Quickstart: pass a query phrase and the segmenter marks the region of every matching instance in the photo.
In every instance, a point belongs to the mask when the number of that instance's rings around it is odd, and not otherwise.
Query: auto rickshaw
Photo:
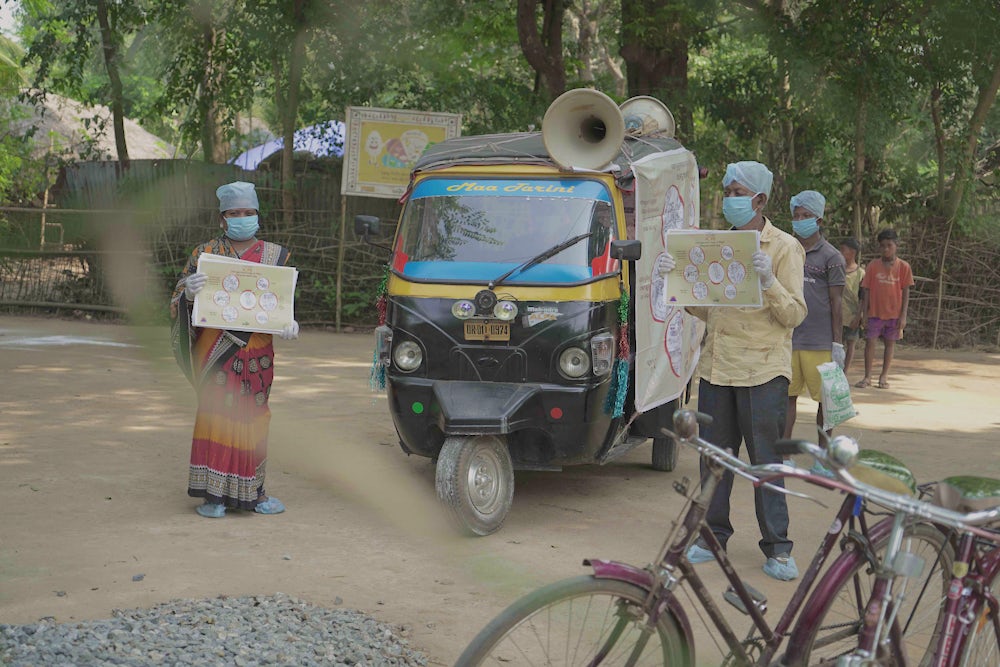
[[[628,237],[635,213],[626,210],[631,163],[648,155],[682,148],[670,132],[626,134],[624,114],[611,99],[593,90],[574,90],[556,100],[546,114],[542,132],[460,137],[429,147],[415,165],[392,247],[384,298],[384,323],[376,329],[376,362],[385,379],[389,408],[403,452],[436,459],[436,491],[460,530],[483,536],[499,530],[512,504],[515,470],[558,470],[567,465],[605,463],[652,437],[652,467],[668,472],[675,467],[676,444],[659,429],[670,424],[676,398],[642,414],[630,414],[635,381],[627,351],[635,346],[635,307],[629,307],[631,267],[641,257],[641,242]],[[366,238],[380,231],[377,217],[356,216],[355,233]]]

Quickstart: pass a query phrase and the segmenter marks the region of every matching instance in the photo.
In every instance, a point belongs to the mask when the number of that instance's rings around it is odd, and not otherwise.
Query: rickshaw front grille
[[[503,382],[526,382],[526,356],[522,349],[516,348],[503,348],[484,346],[466,346],[453,347],[450,355],[451,379],[468,381]]]

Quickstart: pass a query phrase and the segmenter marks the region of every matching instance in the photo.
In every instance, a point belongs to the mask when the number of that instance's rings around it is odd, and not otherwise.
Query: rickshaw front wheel
[[[485,536],[497,531],[502,526],[511,506],[514,487],[514,477],[511,459],[505,440],[495,435],[447,437],[438,456],[436,470],[436,488],[438,496],[448,510],[449,517],[460,530],[478,536]]]
[[[654,470],[668,472],[673,471],[676,465],[678,458],[678,450],[677,443],[671,438],[667,436],[653,438],[652,453],[652,466]]]

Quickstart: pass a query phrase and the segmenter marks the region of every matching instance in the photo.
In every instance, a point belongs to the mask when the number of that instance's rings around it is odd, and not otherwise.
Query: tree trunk
[[[285,229],[291,228],[295,211],[294,135],[296,129],[298,108],[300,96],[300,87],[304,68],[306,33],[305,6],[306,0],[294,0],[293,9],[293,23],[295,34],[289,58],[289,64],[285,102],[281,108],[283,139],[281,168],[283,221]]]
[[[677,123],[677,135],[682,140],[693,135],[693,115],[687,102],[688,46],[687,33],[678,10],[666,0],[621,0],[622,26],[622,45],[620,54],[625,61],[628,96],[649,95],[662,101],[671,109]],[[649,17],[656,17],[656,30],[649,29]]]
[[[198,105],[199,109],[203,158],[207,163],[224,164],[228,157],[219,111],[218,98],[223,74],[221,65],[216,60],[216,49],[219,43],[225,36],[224,30],[217,30],[208,20],[203,27],[204,64],[200,99]]]
[[[862,224],[866,207],[863,195],[863,186],[866,163],[866,135],[867,113],[867,100],[866,93],[862,92],[859,96],[856,117],[856,124],[854,138],[854,164],[852,180],[852,200],[853,228],[855,237],[862,243],[865,237],[863,233]]]
[[[565,12],[564,0],[544,0],[543,11],[543,25],[540,33],[536,16],[539,0],[517,0],[517,26],[520,45],[523,53],[530,66],[534,69],[550,100],[566,91],[566,76],[562,48],[562,25]]]
[[[110,22],[107,0],[97,0],[97,13],[100,30],[105,65],[109,76],[111,92],[111,106],[117,154],[119,163],[123,169],[128,169],[129,161],[124,126],[123,89],[117,62],[117,51]]]

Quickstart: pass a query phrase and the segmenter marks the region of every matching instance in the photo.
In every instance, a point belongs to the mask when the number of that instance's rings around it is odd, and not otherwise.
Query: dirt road
[[[427,459],[408,457],[399,450],[383,397],[368,391],[370,336],[307,331],[295,342],[278,341],[267,490],[285,502],[289,511],[274,517],[235,512],[220,521],[199,518],[184,490],[195,399],[170,357],[166,329],[4,316],[0,320],[0,623],[26,623],[51,615],[60,622],[107,617],[113,608],[145,606],[173,598],[284,592],[323,605],[357,608],[410,627],[411,642],[430,656],[432,664],[450,665],[475,632],[515,597],[540,584],[585,572],[580,559],[595,555],[643,564],[652,558],[681,502],[670,482],[681,476],[696,477],[697,460],[685,450],[675,473],[655,473],[648,465],[648,445],[607,466],[582,466],[555,473],[518,473],[512,515],[497,535],[477,539],[456,537],[444,524],[434,493],[434,469]],[[906,460],[922,480],[966,472],[1000,477],[1000,417],[995,390],[1000,380],[1000,355],[975,352],[929,352],[902,347],[892,375],[892,389],[854,390],[860,414],[842,430],[860,437],[863,446],[881,449]],[[794,587],[764,577],[749,485],[736,483],[733,522],[739,527],[729,553],[751,584],[770,594],[772,623]],[[795,553],[802,568],[834,512],[836,498],[823,498],[834,503],[829,509],[797,499],[790,502]],[[815,404],[801,400],[796,435],[810,438]],[[712,665],[711,642],[703,632],[699,654]]]

